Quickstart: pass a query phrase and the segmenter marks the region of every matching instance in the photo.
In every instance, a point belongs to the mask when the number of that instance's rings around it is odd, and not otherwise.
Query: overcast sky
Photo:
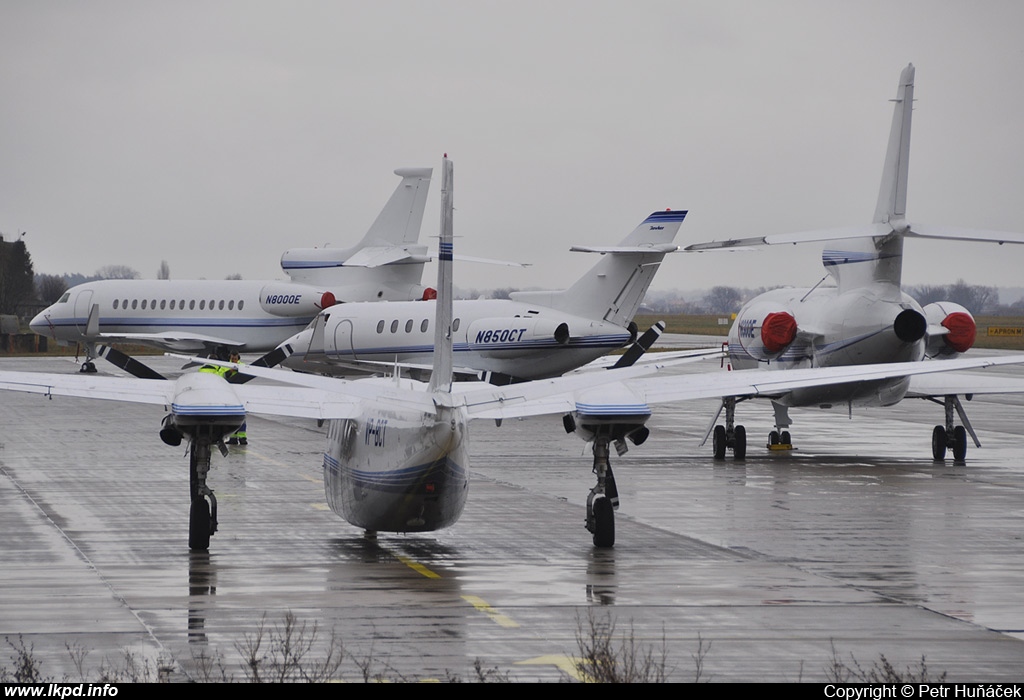
[[[242,274],[246,279],[281,278],[280,256],[289,246],[350,245],[364,233],[399,180],[391,171],[402,166],[433,166],[436,173],[424,222],[423,239],[438,232],[439,162],[445,151],[455,160],[456,252],[534,263],[526,270],[463,265],[455,270],[458,287],[565,287],[596,258],[567,251],[571,244],[614,245],[654,209],[690,209],[677,243],[866,223],[873,215],[899,72],[912,61],[917,70],[908,209],[910,221],[1024,232],[1024,3],[1018,1],[670,2],[484,2],[58,2],[6,0],[0,4],[0,229],[9,239],[23,230],[38,273],[93,272],[105,264],[127,264],[151,279],[165,259],[175,279]],[[656,289],[815,283],[822,275],[820,243],[758,252],[671,256],[655,281]],[[906,249],[905,283],[1021,285],[1024,247],[910,241]]]

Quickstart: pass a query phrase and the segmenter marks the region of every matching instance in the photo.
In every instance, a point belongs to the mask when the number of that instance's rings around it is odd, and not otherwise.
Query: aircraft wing
[[[982,375],[970,372],[947,372],[949,373],[913,376],[907,394],[907,398],[925,398],[952,395],[991,394],[1024,394],[1024,379],[1012,377],[992,375]]]
[[[653,373],[654,368],[630,368],[608,371],[602,375],[586,374],[507,386],[464,390],[462,395],[471,418],[501,419],[573,411],[582,398],[590,407],[601,404],[601,394],[611,383],[620,385],[607,392],[616,405],[628,408],[687,400],[730,397],[773,397],[795,389],[903,377],[936,374],[1008,364],[1024,364],[1024,354],[1000,357],[966,358],[936,362],[900,363],[788,370],[740,370],[669,376],[642,376]],[[629,391],[632,400],[623,400],[623,388]]]
[[[244,344],[240,344],[235,340],[193,333],[124,333],[120,334],[102,333],[97,335],[96,339],[108,343],[127,343],[151,345],[170,351],[188,352],[201,351],[208,348],[221,346],[233,348],[244,349]]]
[[[0,371],[0,389],[54,396],[66,396],[124,401],[139,403],[161,405],[171,405],[174,395],[174,382],[92,375],[43,373],[8,371]]]

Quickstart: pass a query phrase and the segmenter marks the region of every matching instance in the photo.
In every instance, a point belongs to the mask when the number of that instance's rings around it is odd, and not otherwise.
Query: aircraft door
[[[92,305],[93,290],[85,290],[78,293],[75,298],[74,305],[74,316],[77,330],[80,334],[85,335],[89,316]]]
[[[330,353],[331,354],[347,359],[357,359],[353,343],[354,327],[351,319],[339,319],[334,328],[333,343],[333,347]]]

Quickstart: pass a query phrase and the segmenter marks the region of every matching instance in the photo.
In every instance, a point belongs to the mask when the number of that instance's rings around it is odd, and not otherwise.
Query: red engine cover
[[[764,348],[770,353],[775,353],[784,349],[795,339],[797,331],[797,322],[791,314],[784,312],[772,312],[767,315],[762,323],[761,338]]]
[[[332,292],[328,291],[324,292],[321,298],[321,303],[320,308],[325,309],[329,308],[333,306],[337,303],[335,295]]]
[[[976,325],[974,320],[969,314],[961,312],[952,312],[940,324],[950,332],[944,336],[944,342],[957,352],[961,353],[966,351],[972,347],[976,338]]]

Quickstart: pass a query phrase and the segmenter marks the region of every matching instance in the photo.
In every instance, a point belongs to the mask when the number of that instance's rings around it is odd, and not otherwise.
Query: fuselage
[[[921,338],[908,341],[900,338],[895,329],[898,317],[909,310],[923,316],[921,306],[913,299],[887,283],[851,289],[842,293],[834,287],[776,289],[758,296],[743,306],[730,330],[729,341],[730,362],[734,369],[759,368],[777,370],[814,367],[828,367],[896,362],[916,362],[925,358],[925,340]],[[778,403],[789,406],[818,406],[835,404],[890,405],[902,400],[909,382],[906,378],[877,382],[864,382],[793,391],[778,399]],[[786,311],[796,319],[796,337],[780,352],[767,359],[755,347],[754,315],[765,315],[757,310],[774,309]]]
[[[583,365],[629,342],[633,336],[629,330],[608,322],[584,318],[546,307],[508,300],[466,300],[455,302],[453,328],[454,360],[456,368],[504,374],[517,379],[533,379],[557,376]],[[389,363],[396,361],[428,367],[433,357],[435,301],[344,304],[321,313],[322,336],[313,326],[287,341],[295,353],[284,363],[293,369],[342,374],[353,371],[342,363],[357,361]]]
[[[323,292],[331,292],[337,301],[368,301],[376,299],[407,299],[421,290],[410,285],[392,287],[380,281],[363,284],[338,285],[321,289],[312,286],[284,281],[217,280],[103,280],[74,286],[58,301],[37,315],[30,324],[33,331],[63,343],[97,341],[87,328],[90,312],[94,304],[98,309],[97,334],[153,336],[139,338],[133,342],[184,351],[202,350],[212,345],[225,344],[250,352],[262,352],[273,349],[284,340],[305,328],[324,304]]]
[[[440,407],[434,415],[415,410],[389,409],[368,401],[366,409],[358,419],[332,421],[329,426],[328,443],[323,462],[326,498],[333,511],[355,526],[374,531],[401,532],[421,532],[437,530],[455,524],[462,512],[468,495],[469,479],[468,437],[464,409]],[[380,382],[383,390],[396,385],[394,379],[368,379],[361,382]],[[404,388],[411,386],[413,380],[401,380]]]

